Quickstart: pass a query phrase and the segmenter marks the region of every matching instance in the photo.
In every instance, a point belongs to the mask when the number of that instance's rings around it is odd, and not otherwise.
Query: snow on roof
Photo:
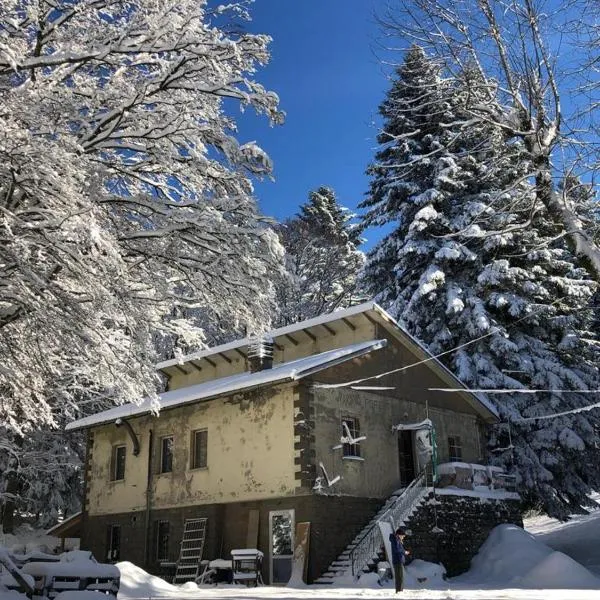
[[[53,535],[57,537],[69,537],[63,534],[66,531],[71,534],[71,529],[75,529],[81,525],[82,515],[82,511],[80,511],[66,518],[62,521],[53,526],[46,531],[46,535]],[[74,535],[70,537],[79,537],[80,536]]]
[[[214,397],[278,382],[293,381],[329,367],[382,348],[388,343],[386,339],[358,343],[337,349],[275,365],[271,368],[256,372],[246,372],[213,380],[163,393],[158,396],[160,409],[165,409]],[[68,424],[65,429],[69,431],[81,429],[95,425],[113,422],[119,419],[128,418],[150,413],[156,410],[152,398],[146,398],[139,404],[129,403],[80,419]]]
[[[273,330],[264,334],[265,338],[275,338],[320,325],[326,324],[332,321],[343,319],[372,310],[378,310],[385,312],[375,302],[367,302],[344,309],[321,315],[317,317]],[[196,360],[211,355],[225,352],[251,344],[256,339],[251,337],[247,337],[224,344],[204,349],[178,358],[160,362],[156,366],[157,369],[161,369],[176,365],[180,365],[192,360]]]

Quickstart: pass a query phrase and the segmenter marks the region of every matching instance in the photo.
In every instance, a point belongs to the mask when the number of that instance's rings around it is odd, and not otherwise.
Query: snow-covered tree
[[[580,114],[588,107],[592,116],[599,105],[597,68],[598,54],[597,1],[577,0],[562,2],[555,0],[507,0],[501,3],[490,0],[400,0],[389,4],[387,14],[382,20],[387,34],[402,41],[417,40],[442,62],[449,71],[464,79],[465,71],[476,70],[479,75],[469,90],[478,96],[478,101],[469,103],[465,120],[483,123],[494,123],[511,141],[521,144],[529,162],[534,185],[529,210],[538,211],[541,206],[562,231],[572,250],[593,279],[600,283],[600,249],[587,225],[559,191],[557,185],[564,175],[560,171],[565,156],[574,156],[566,148],[575,142],[576,153],[584,156],[597,151],[595,119],[590,119],[591,136],[581,135]],[[581,36],[590,44],[591,58],[579,45]]]
[[[364,226],[392,224],[393,230],[378,243],[369,255],[364,278],[377,299],[435,354],[449,352],[441,358],[469,386],[476,389],[569,390],[565,392],[511,393],[492,396],[504,421],[491,432],[490,445],[496,460],[517,473],[525,495],[532,501],[540,501],[548,512],[562,518],[588,504],[589,489],[600,485],[600,466],[592,461],[600,423],[600,415],[592,412],[528,421],[524,419],[588,406],[592,396],[572,392],[598,388],[597,361],[597,335],[589,330],[592,314],[589,304],[596,287],[565,242],[564,236],[543,206],[531,212],[534,182],[529,181],[527,151],[520,143],[508,143],[505,133],[494,123],[469,120],[469,103],[480,101],[472,92],[478,88],[474,82],[445,77],[439,64],[428,58],[419,46],[410,49],[381,108],[383,127],[379,140],[381,147],[369,169],[372,184],[365,202]],[[508,448],[508,421],[514,448]],[[479,77],[476,71],[469,71],[467,77]]]
[[[237,27],[218,28],[228,18],[246,17],[245,2],[222,5],[211,11],[204,0],[4,0],[0,9],[0,383],[0,440],[14,440],[0,450],[18,462],[33,428],[52,427],[107,403],[137,401],[156,392],[155,339],[162,336],[196,344],[202,342],[202,330],[185,318],[190,307],[251,331],[263,327],[273,297],[268,278],[278,267],[282,249],[274,232],[262,222],[255,203],[250,177],[270,173],[271,161],[255,143],[238,143],[233,106],[262,113],[274,123],[281,123],[277,96],[253,80],[257,68],[268,61],[268,36],[240,33]]]
[[[308,201],[300,207],[300,212],[293,218],[286,221],[280,228],[280,238],[286,252],[286,272],[276,280],[277,311],[276,322],[282,326],[348,306],[357,300],[357,276],[364,262],[364,255],[359,249],[361,238],[357,227],[352,222],[354,215],[339,204],[333,189],[323,186],[309,193]]]

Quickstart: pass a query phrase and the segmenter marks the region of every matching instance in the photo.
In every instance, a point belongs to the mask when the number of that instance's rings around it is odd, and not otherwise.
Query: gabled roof
[[[331,326],[335,321],[351,329],[356,328],[351,319],[356,316],[361,315],[377,310],[384,312],[375,302],[367,302],[313,318],[267,332],[264,337],[272,339],[276,349],[280,349],[285,344],[297,344],[293,334],[297,334],[307,336],[312,339],[326,335],[335,335],[336,331]],[[181,357],[160,362],[156,365],[157,369],[168,375],[169,368],[176,368],[187,363],[192,363],[206,359],[213,362],[221,358],[229,362],[235,357],[241,355],[246,358],[248,347],[256,338],[247,337],[224,344],[197,351]]]
[[[324,352],[273,366],[273,368],[255,372],[246,372],[201,383],[159,394],[159,407],[163,410],[186,404],[274,384],[294,381],[333,366],[382,348],[388,343],[386,339],[358,343],[341,348]],[[139,405],[131,403],[120,406],[74,421],[66,426],[66,430],[70,431],[82,429],[92,426],[114,422],[118,420],[148,414],[156,410],[156,405],[152,398],[146,398]]]
[[[82,512],[80,511],[63,520],[63,521],[55,525],[46,531],[46,535],[54,536],[60,538],[75,538],[80,537],[82,518]]]
[[[449,388],[464,388],[464,392],[458,392],[470,406],[488,422],[493,422],[499,420],[499,414],[491,402],[482,394],[469,392],[464,384],[442,363],[436,358],[415,338],[406,331],[397,321],[375,302],[370,301],[270,331],[265,336],[273,340],[276,351],[282,349],[286,345],[296,345],[303,335],[314,340],[327,336],[335,336],[340,328],[355,329],[364,319],[380,325],[412,352],[418,361],[422,361],[443,380]],[[198,351],[182,357],[157,363],[157,369],[170,377],[173,370],[182,370],[184,365],[191,364],[191,368],[201,368],[200,364],[203,359],[213,366],[220,360],[231,362],[236,355],[246,357],[252,338],[244,338],[232,342]]]

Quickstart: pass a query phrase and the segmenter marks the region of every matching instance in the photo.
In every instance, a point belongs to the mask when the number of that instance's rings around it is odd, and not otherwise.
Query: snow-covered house
[[[493,407],[483,398],[467,391],[445,367],[431,356],[375,303],[367,303],[272,331],[259,349],[252,340],[242,339],[157,365],[168,381],[168,389],[160,397],[160,414],[150,400],[119,407],[70,423],[68,430],[88,429],[88,445],[81,545],[103,560],[130,560],[156,573],[180,560],[185,521],[199,531],[186,537],[197,540],[205,559],[228,558],[231,548],[258,548],[264,552],[263,579],[277,584],[289,580],[293,562],[294,535],[300,523],[310,523],[306,570],[308,582],[317,579],[391,495],[395,506],[417,501],[416,489],[428,485],[421,471],[430,461],[434,435],[437,462],[485,463],[484,429],[498,419]],[[409,490],[397,502],[397,489]],[[355,550],[352,566],[360,564]]]

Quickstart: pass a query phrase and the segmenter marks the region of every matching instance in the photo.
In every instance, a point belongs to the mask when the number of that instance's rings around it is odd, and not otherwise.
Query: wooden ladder
[[[207,518],[200,518],[198,519],[187,519],[184,524],[184,529],[180,549],[180,555],[177,564],[175,576],[173,581],[175,584],[184,583],[190,581],[195,581],[199,574],[206,534]]]

